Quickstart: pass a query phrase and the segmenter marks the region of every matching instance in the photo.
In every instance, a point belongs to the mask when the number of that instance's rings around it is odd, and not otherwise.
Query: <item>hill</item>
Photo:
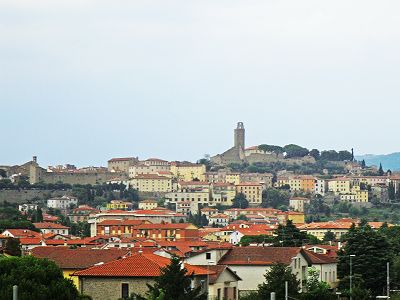
[[[365,160],[367,166],[371,166],[373,165],[378,166],[381,162],[384,169],[385,170],[400,171],[400,152],[384,155],[378,155],[368,154],[359,156],[355,156],[358,161]]]

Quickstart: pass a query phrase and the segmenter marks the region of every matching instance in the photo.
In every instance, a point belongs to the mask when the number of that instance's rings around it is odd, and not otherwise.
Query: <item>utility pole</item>
[[[349,276],[350,282],[350,300],[354,299],[352,297],[352,257],[356,257],[355,256],[354,254],[351,254],[349,255],[350,259],[350,278]]]
[[[285,281],[285,300],[288,300],[288,281]]]
[[[390,275],[389,270],[390,266],[388,261],[387,264],[387,296],[389,300],[390,294]]]
[[[13,287],[13,300],[18,300],[18,287],[19,286],[15,285]]]

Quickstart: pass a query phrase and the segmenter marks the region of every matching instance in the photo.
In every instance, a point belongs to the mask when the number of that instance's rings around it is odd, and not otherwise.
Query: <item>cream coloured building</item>
[[[262,203],[262,185],[259,183],[249,182],[246,182],[236,185],[236,192],[244,194],[250,205],[257,205]]]
[[[172,190],[172,179],[164,176],[161,176],[153,174],[143,174],[135,177],[130,180],[131,184],[132,187],[140,192],[155,192],[164,193],[171,192]]]
[[[328,191],[335,193],[336,195],[343,194],[349,194],[351,190],[351,182],[349,178],[341,177],[343,178],[336,178],[328,180]]]
[[[176,179],[184,181],[192,181],[195,179],[197,179],[201,181],[205,181],[206,179],[206,166],[202,164],[196,164],[187,162],[181,163],[183,162],[172,162],[171,165],[171,172]]]
[[[156,200],[148,199],[147,200],[143,200],[139,202],[138,208],[141,209],[146,210],[150,210],[154,209],[158,207],[158,204]]]
[[[138,158],[132,157],[128,157],[126,158],[113,158],[109,160],[108,161],[108,171],[123,172],[128,173],[129,171],[129,167],[137,163],[138,162]]]

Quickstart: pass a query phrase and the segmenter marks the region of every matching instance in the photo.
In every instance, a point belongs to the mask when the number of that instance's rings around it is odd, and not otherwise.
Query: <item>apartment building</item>
[[[138,175],[130,180],[131,184],[132,187],[140,192],[153,192],[162,193],[171,192],[172,190],[172,179],[168,177],[154,174],[141,174],[143,175]]]
[[[250,205],[257,205],[262,203],[262,186],[260,183],[252,182],[244,182],[237,185],[236,186],[236,192],[244,194]]]

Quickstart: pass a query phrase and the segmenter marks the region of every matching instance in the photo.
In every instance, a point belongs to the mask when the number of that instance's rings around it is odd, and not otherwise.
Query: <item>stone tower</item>
[[[243,122],[239,122],[237,123],[237,127],[234,131],[234,147],[238,149],[245,149],[245,131],[244,127]]]

